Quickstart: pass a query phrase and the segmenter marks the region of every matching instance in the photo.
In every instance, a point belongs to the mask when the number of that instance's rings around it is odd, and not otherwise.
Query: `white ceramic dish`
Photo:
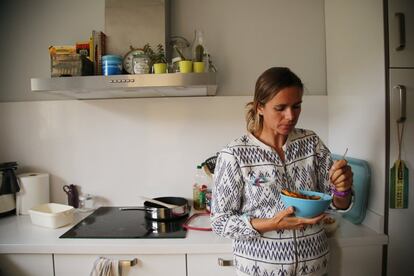
[[[33,224],[45,227],[52,228],[58,228],[72,223],[74,218],[74,209],[72,206],[54,203],[45,203],[47,204],[42,204],[34,207],[29,210],[30,217]]]

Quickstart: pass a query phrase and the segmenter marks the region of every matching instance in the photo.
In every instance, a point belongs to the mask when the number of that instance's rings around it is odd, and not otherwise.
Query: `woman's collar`
[[[275,152],[276,150],[272,147],[266,144],[260,140],[253,134],[249,132],[248,131],[248,136],[252,141],[255,144],[270,151]],[[293,129],[288,135],[286,140],[282,147],[282,150],[285,151],[292,140],[292,138],[296,136],[296,129]]]

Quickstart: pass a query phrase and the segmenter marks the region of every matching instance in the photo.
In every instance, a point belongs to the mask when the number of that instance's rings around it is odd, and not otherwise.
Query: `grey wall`
[[[289,66],[301,76],[307,88],[307,94],[326,94],[325,41],[323,0],[308,1],[304,0],[264,0],[260,1],[242,0],[211,0],[207,1],[197,0],[171,0],[172,35],[183,35],[191,41],[195,28],[204,30],[206,46],[218,68],[218,95],[252,95],[255,81],[260,73],[270,66]],[[50,62],[47,49],[51,45],[63,45],[88,40],[92,29],[104,30],[105,0],[71,0],[38,0],[34,1],[14,0],[2,0],[0,4],[0,35],[2,39],[0,46],[2,65],[0,69],[0,101],[20,101],[54,99],[62,99],[58,96],[36,95],[30,91],[30,77],[50,77]]]
[[[324,10],[324,0],[318,0],[309,1],[303,0],[263,0],[259,1],[245,0],[174,0],[172,6],[172,35],[181,35],[192,40],[194,29],[203,29],[207,49],[211,53],[219,71],[219,95],[251,95],[258,75],[267,68],[273,66],[288,66],[302,78],[309,94],[326,94],[325,41]]]
[[[60,97],[44,95],[36,95],[30,91],[30,77],[50,77],[50,60],[48,50],[49,45],[72,45],[79,41],[87,41],[93,29],[104,30],[104,0],[59,0],[55,1],[47,0],[26,1],[22,0],[5,0],[0,2],[0,36],[3,40],[0,44],[1,61],[0,72],[0,101],[20,101],[50,99],[61,99]]]

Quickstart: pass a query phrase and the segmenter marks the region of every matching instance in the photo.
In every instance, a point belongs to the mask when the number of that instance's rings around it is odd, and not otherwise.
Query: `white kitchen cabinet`
[[[24,275],[33,276],[40,276],[53,275],[53,259],[52,254],[0,254],[0,275],[13,275],[26,276]]]
[[[129,276],[140,275],[163,276],[167,275],[172,276],[186,276],[186,262],[184,254],[167,254],[165,255],[100,255],[100,256],[115,260],[130,260],[137,259],[137,264],[131,267],[123,265],[122,269],[122,276]],[[84,255],[54,254],[55,276],[89,275],[93,267],[93,265],[99,256],[95,255]]]
[[[407,67],[414,68],[414,1],[410,0],[388,0],[388,12],[389,34],[389,49],[390,67],[396,68]]]
[[[330,257],[328,275],[339,276],[346,276],[350,275],[354,276],[381,275],[382,265],[382,245],[360,246],[341,247],[332,242],[330,244]]]
[[[187,254],[187,266],[188,272],[187,276],[212,276],[210,275],[218,276],[222,276],[235,275],[235,270],[233,264],[233,258],[232,254]]]

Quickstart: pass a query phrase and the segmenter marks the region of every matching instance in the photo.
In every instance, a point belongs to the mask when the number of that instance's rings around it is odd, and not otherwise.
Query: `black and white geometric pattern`
[[[213,231],[221,236],[233,239],[233,250],[236,269],[241,272],[248,275],[272,275],[276,276],[293,275],[322,275],[326,273],[329,254],[328,241],[322,226],[318,225],[309,226],[302,230],[284,230],[267,232],[262,235],[249,225],[250,218],[270,218],[285,208],[280,198],[281,189],[299,190],[301,189],[319,191],[326,193],[330,192],[328,171],[332,164],[329,150],[315,133],[309,130],[295,129],[289,135],[283,148],[285,155],[285,163],[281,160],[275,151],[249,133],[232,142],[220,152],[215,169],[211,211],[212,225]]]

